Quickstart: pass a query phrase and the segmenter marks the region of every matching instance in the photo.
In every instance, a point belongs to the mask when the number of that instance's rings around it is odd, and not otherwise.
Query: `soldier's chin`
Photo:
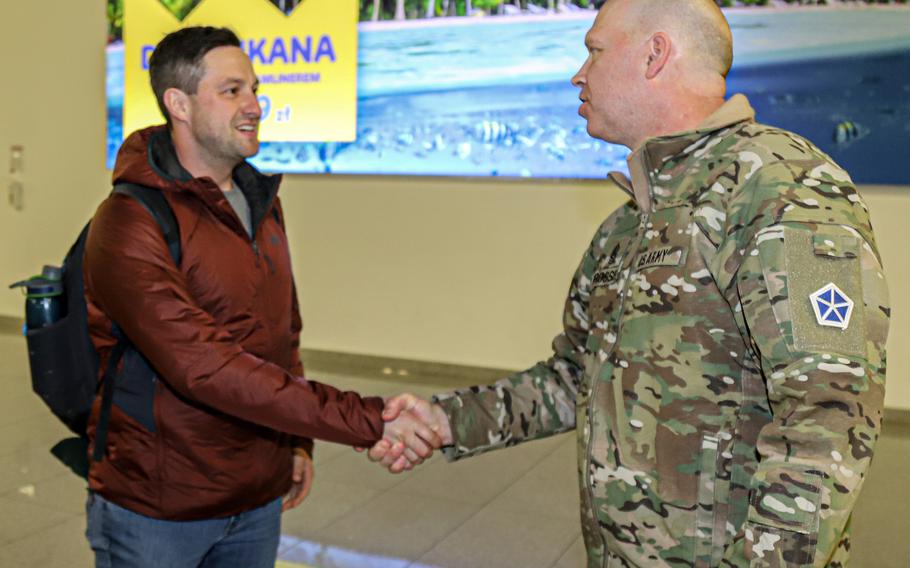
[[[599,128],[589,120],[586,125],[586,130],[588,135],[594,138],[602,140],[606,140],[605,133],[602,128]]]
[[[619,141],[617,136],[607,128],[602,127],[598,127],[589,120],[586,127],[587,134],[592,137],[610,144],[625,145]]]

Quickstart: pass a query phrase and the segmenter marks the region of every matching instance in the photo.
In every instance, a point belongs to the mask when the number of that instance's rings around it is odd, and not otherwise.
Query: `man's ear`
[[[672,47],[672,42],[669,36],[664,32],[656,32],[648,41],[648,57],[645,77],[650,80],[653,79],[659,75],[669,60]]]
[[[172,121],[187,122],[189,121],[191,111],[189,97],[186,93],[176,88],[168,88],[164,94],[164,104],[167,109]]]

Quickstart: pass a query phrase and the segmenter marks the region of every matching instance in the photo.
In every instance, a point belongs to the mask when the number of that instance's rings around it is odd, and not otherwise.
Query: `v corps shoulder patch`
[[[792,349],[803,352],[835,352],[862,357],[866,357],[866,335],[860,257],[861,240],[838,226],[823,225],[805,226],[782,225],[775,230],[776,238],[769,232],[766,241],[759,247],[765,279],[779,282],[778,299],[774,312],[783,333]]]
[[[834,327],[845,330],[849,327],[854,306],[854,302],[839,288],[833,283],[829,283],[809,296],[819,325]]]

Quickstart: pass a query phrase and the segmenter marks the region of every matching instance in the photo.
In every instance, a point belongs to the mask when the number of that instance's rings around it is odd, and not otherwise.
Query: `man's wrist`
[[[452,434],[448,415],[440,404],[433,402],[431,406],[435,422],[438,428],[437,433],[441,438],[443,446],[450,446],[454,444],[454,440]]]

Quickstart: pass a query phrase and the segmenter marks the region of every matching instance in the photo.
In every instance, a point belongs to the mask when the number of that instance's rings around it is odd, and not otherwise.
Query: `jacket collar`
[[[153,132],[149,139],[148,146],[148,160],[149,164],[158,176],[167,181],[182,182],[187,182],[193,179],[192,175],[185,169],[179,161],[169,131],[165,128]]]
[[[179,163],[171,136],[166,126],[160,125],[146,128],[132,133],[124,142],[119,151],[113,175],[113,183],[127,182],[163,190],[194,195],[226,223],[231,224],[239,232],[247,233],[236,218],[223,193],[209,177],[195,178]],[[281,179],[281,175],[264,175],[244,160],[233,170],[233,178],[244,194],[250,207],[254,230],[273,206]]]
[[[725,128],[754,120],[755,113],[744,94],[735,94],[694,129],[663,136],[646,139],[641,146],[632,152],[627,159],[631,176],[631,181],[622,172],[609,172],[609,178],[634,199],[639,208],[648,213],[663,201],[670,199],[678,199],[685,196],[670,194],[660,188],[656,183],[662,165],[672,158],[682,157],[697,150],[707,135]]]

